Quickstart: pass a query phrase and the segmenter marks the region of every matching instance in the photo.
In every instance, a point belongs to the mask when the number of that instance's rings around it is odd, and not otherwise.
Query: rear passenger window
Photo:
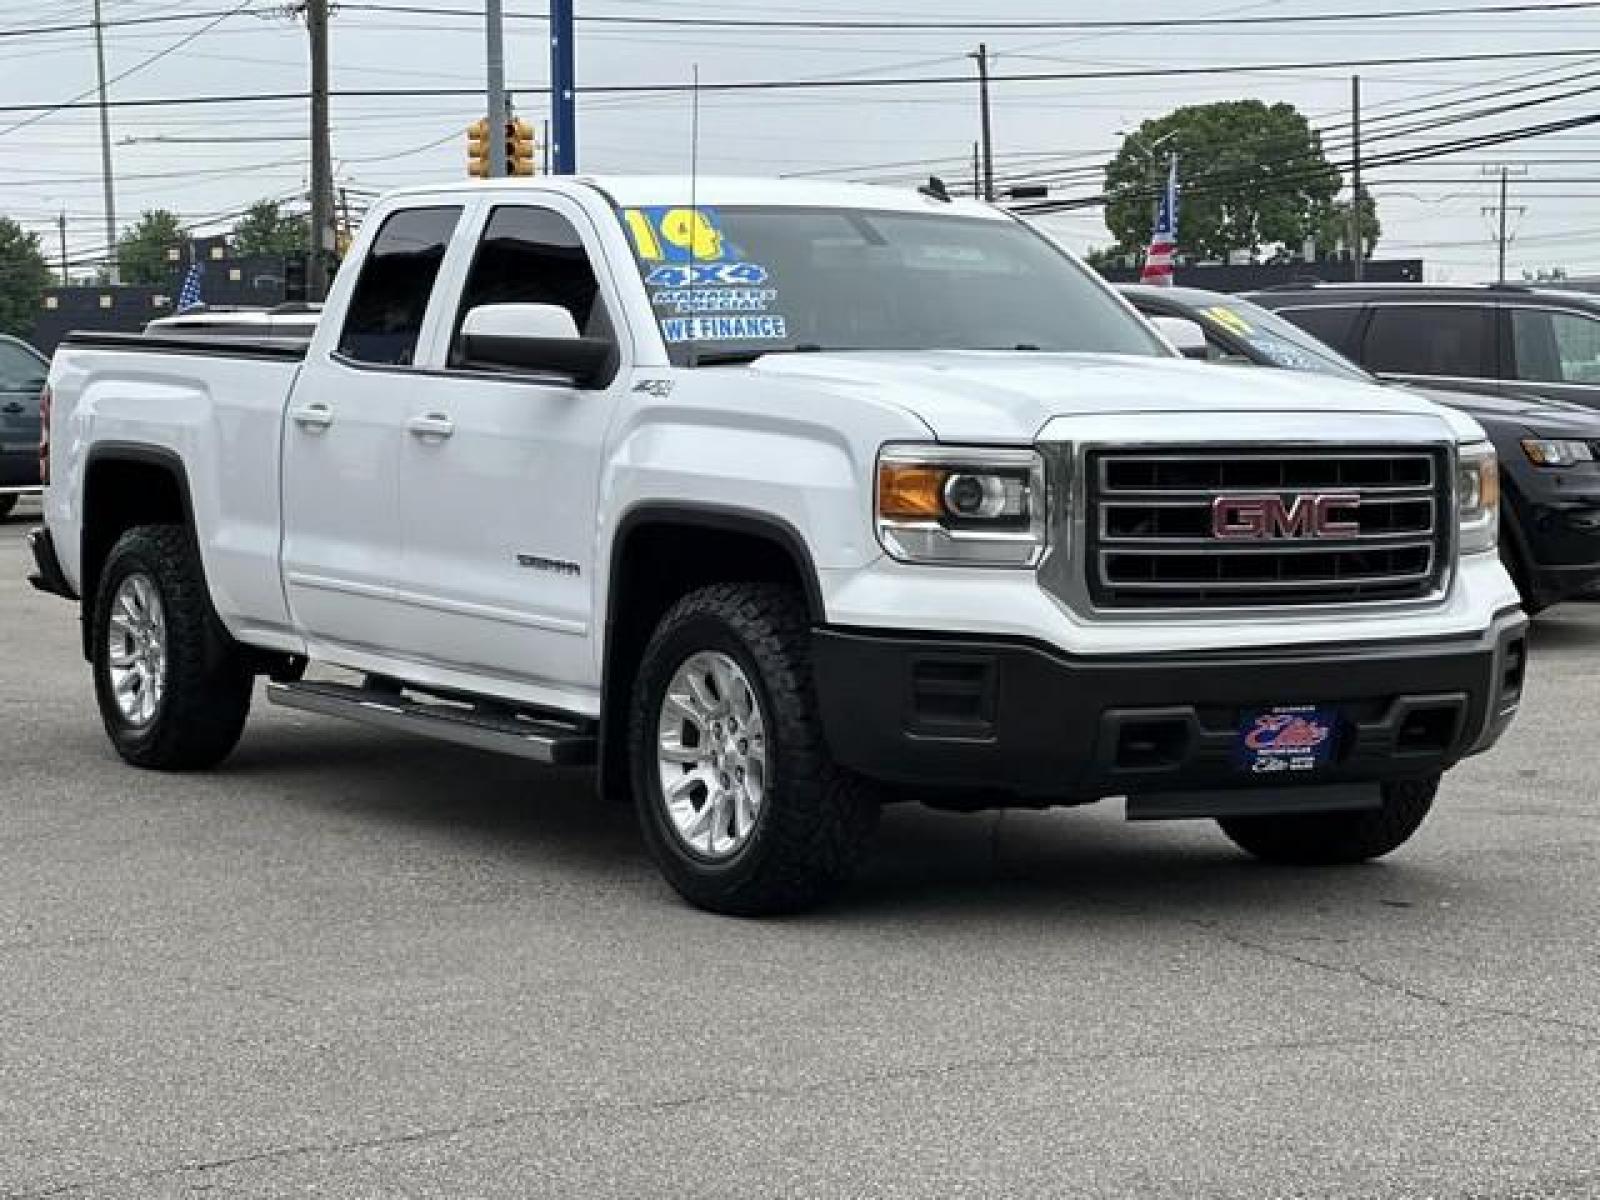
[[[358,362],[387,365],[410,365],[413,361],[433,286],[462,210],[454,206],[404,210],[391,215],[383,224],[361,268],[340,338],[338,353]]]
[[[1364,343],[1363,365],[1373,372],[1414,375],[1486,378],[1493,376],[1492,341],[1492,308],[1487,306],[1391,305],[1374,307]]]
[[[1351,307],[1319,307],[1290,310],[1279,310],[1279,315],[1339,352],[1349,355],[1352,349],[1351,338],[1359,308]]]
[[[486,304],[529,303],[556,305],[567,309],[581,335],[610,338],[612,334],[599,295],[599,284],[580,236],[568,219],[549,209],[526,206],[502,206],[492,211],[466,283],[456,323],[457,332],[470,309]],[[452,363],[460,363],[459,336],[452,350]]]

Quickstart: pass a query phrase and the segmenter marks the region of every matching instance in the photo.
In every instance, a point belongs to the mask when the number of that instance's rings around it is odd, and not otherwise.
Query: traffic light
[[[491,174],[490,166],[492,150],[489,135],[489,125],[487,119],[480,119],[467,127],[468,163],[468,172],[471,177],[488,178]]]
[[[523,119],[514,119],[507,122],[506,133],[507,176],[530,176],[536,174],[535,157],[536,151],[533,126]]]
[[[480,119],[467,128],[468,148],[468,174],[478,178],[489,178],[491,174],[491,155],[497,151],[503,155],[504,174],[508,176],[530,176],[536,173],[536,150],[534,130],[530,122],[520,119],[507,120],[501,144],[498,148],[491,147],[490,128],[487,119]]]

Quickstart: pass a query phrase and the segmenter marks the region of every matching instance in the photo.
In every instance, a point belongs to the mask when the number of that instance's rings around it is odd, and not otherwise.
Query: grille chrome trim
[[[1425,601],[1443,592],[1454,551],[1452,523],[1440,516],[1454,511],[1454,471],[1448,446],[1331,447],[1325,452],[1302,446],[1286,452],[1270,446],[1192,446],[1119,448],[1103,444],[1085,447],[1085,536],[1080,557],[1091,608],[1132,616],[1160,611],[1211,611],[1255,606],[1278,611]],[[1209,519],[1210,505],[1219,497],[1297,496],[1335,489],[1359,496],[1366,523],[1382,525],[1353,535],[1316,538],[1283,537],[1236,541],[1216,538]]]

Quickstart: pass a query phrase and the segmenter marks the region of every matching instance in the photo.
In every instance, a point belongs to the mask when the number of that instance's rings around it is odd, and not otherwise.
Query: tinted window
[[[630,208],[618,213],[632,240],[647,291],[674,364],[727,361],[783,350],[1030,350],[1165,356],[1167,351],[1144,323],[1117,303],[1096,278],[1037,232],[1018,222],[970,216],[791,207],[686,208],[662,205]]]
[[[1491,377],[1492,309],[1486,306],[1374,305],[1364,344],[1363,365],[1375,372],[1426,376]]]
[[[4,340],[0,340],[0,391],[11,392],[36,392],[42,387],[48,371],[47,364],[23,346]]]
[[[1371,375],[1286,318],[1287,314],[1277,314],[1246,301],[1230,297],[1196,311],[1215,336],[1230,336],[1248,345],[1252,361],[1263,362],[1280,368],[1366,382]]]
[[[1324,307],[1279,311],[1280,315],[1315,338],[1341,353],[1348,352],[1359,308],[1346,308]]]
[[[568,310],[580,332],[591,336],[610,336],[595,274],[578,232],[566,218],[548,209],[518,206],[496,208],[491,215],[469,274],[457,320],[457,329],[468,310],[479,305],[506,303],[533,303],[557,305]],[[458,361],[459,345],[453,353],[453,361]]]
[[[1510,315],[1515,357],[1515,378],[1528,381],[1600,385],[1600,320],[1577,314],[1513,308]]]
[[[404,210],[386,219],[362,266],[339,343],[339,353],[360,361],[388,365],[410,365],[414,360],[418,339],[434,283],[461,212],[459,206]]]

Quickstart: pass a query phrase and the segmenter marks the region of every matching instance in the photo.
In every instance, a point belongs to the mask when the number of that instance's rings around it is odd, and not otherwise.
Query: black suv
[[[24,341],[0,334],[0,521],[9,515],[22,491],[39,488],[40,395],[48,372],[48,361]]]
[[[1249,295],[1249,299],[1282,315],[1375,374],[1407,381],[1494,394],[1532,394],[1600,409],[1600,296],[1517,285],[1459,286],[1416,284],[1376,285],[1310,285],[1289,285]]]
[[[1452,382],[1452,389],[1415,388],[1420,395],[1473,416],[1485,429],[1500,456],[1503,487],[1501,553],[1530,613],[1566,599],[1600,597],[1600,424],[1600,412],[1534,396],[1497,396],[1461,391]],[[1139,311],[1163,326],[1163,331],[1188,355],[1227,363],[1284,368],[1373,383],[1374,377],[1284,318],[1239,297],[1188,288],[1159,288],[1125,285],[1120,290]]]

